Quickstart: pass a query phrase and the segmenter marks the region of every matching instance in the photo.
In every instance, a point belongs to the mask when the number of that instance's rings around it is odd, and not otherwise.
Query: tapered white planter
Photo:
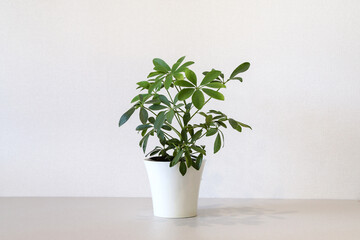
[[[154,215],[159,217],[172,218],[180,218],[193,217],[197,215],[197,208],[199,191],[202,174],[205,163],[204,160],[199,171],[192,167],[187,169],[185,176],[182,176],[179,170],[179,165],[169,168],[169,162],[165,162],[153,161],[146,159],[145,164],[150,184],[152,196],[153,207]]]

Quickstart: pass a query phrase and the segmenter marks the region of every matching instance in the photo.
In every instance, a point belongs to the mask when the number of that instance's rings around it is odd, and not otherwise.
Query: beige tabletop
[[[259,240],[263,239],[274,240],[282,239],[293,240],[299,239],[340,240],[360,240],[360,201],[348,200],[257,200],[235,199],[200,199],[198,215],[196,218],[179,219],[166,219],[152,216],[151,199],[145,198],[0,198],[0,240],[51,240],[64,239],[68,240],[79,239],[93,240],[122,239],[126,240],[139,239],[177,239],[181,240],[200,239],[255,239]]]

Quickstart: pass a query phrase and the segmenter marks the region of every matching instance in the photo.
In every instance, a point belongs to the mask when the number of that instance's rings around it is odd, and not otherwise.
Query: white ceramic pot
[[[193,217],[197,215],[197,208],[199,191],[202,173],[205,163],[203,159],[200,170],[197,170],[192,167],[187,169],[185,176],[182,176],[179,170],[179,165],[170,168],[168,162],[153,161],[146,159],[145,164],[150,184],[152,196],[153,207],[154,215],[159,217],[172,218],[180,218]]]

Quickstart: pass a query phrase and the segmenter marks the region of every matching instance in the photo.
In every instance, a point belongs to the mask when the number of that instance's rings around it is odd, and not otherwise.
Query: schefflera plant
[[[224,96],[220,91],[227,86],[229,81],[233,80],[244,81],[238,75],[248,70],[250,63],[246,62],[239,65],[226,80],[224,75],[221,71],[213,69],[210,71],[203,72],[203,77],[199,82],[195,73],[188,67],[195,63],[192,61],[183,62],[186,57],[181,57],[171,68],[164,60],[157,58],[153,59],[154,71],[149,74],[146,81],[136,82],[141,93],[135,96],[131,101],[134,105],[120,117],[119,127],[123,125],[133,114],[135,110],[139,110],[139,119],[141,124],[136,127],[136,131],[140,132],[142,137],[139,143],[145,154],[148,141],[150,136],[155,136],[158,138],[160,145],[151,150],[146,156],[150,155],[154,160],[169,161],[170,167],[179,166],[179,170],[182,175],[186,174],[187,168],[193,167],[199,171],[206,152],[205,146],[198,143],[201,138],[215,136],[213,149],[215,154],[219,151],[224,142],[224,136],[222,128],[227,128],[227,123],[234,129],[241,133],[243,128],[251,128],[250,126],[229,117],[220,111],[214,110],[210,110],[206,113],[200,110],[212,99],[224,101]],[[192,123],[192,119],[198,114],[202,115],[204,120],[198,123]]]

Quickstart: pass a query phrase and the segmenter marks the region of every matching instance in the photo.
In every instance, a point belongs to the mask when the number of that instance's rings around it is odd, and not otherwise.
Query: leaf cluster
[[[157,58],[153,59],[154,71],[149,73],[146,80],[137,82],[137,87],[141,92],[130,101],[134,105],[120,117],[119,126],[122,126],[133,114],[135,110],[139,110],[139,120],[142,123],[135,128],[142,136],[139,145],[145,154],[150,136],[155,136],[159,141],[160,145],[148,152],[146,156],[155,157],[159,157],[170,162],[170,167],[178,166],[181,174],[185,175],[188,168],[193,167],[198,170],[200,169],[203,159],[206,154],[205,146],[198,143],[201,138],[215,136],[213,149],[216,154],[224,144],[224,135],[221,128],[227,128],[227,124],[239,132],[244,128],[252,128],[248,125],[230,118],[222,112],[215,110],[209,110],[207,113],[200,111],[211,99],[224,101],[225,97],[220,91],[225,88],[227,83],[232,80],[238,80],[242,83],[242,78],[237,75],[246,71],[250,66],[249,62],[242,63],[235,69],[227,80],[222,72],[214,69],[203,72],[203,78],[198,80],[197,75],[188,67],[195,63],[191,61],[184,62],[185,57],[182,57],[170,67],[164,60]],[[193,124],[191,120],[198,114],[204,116],[204,122]]]

